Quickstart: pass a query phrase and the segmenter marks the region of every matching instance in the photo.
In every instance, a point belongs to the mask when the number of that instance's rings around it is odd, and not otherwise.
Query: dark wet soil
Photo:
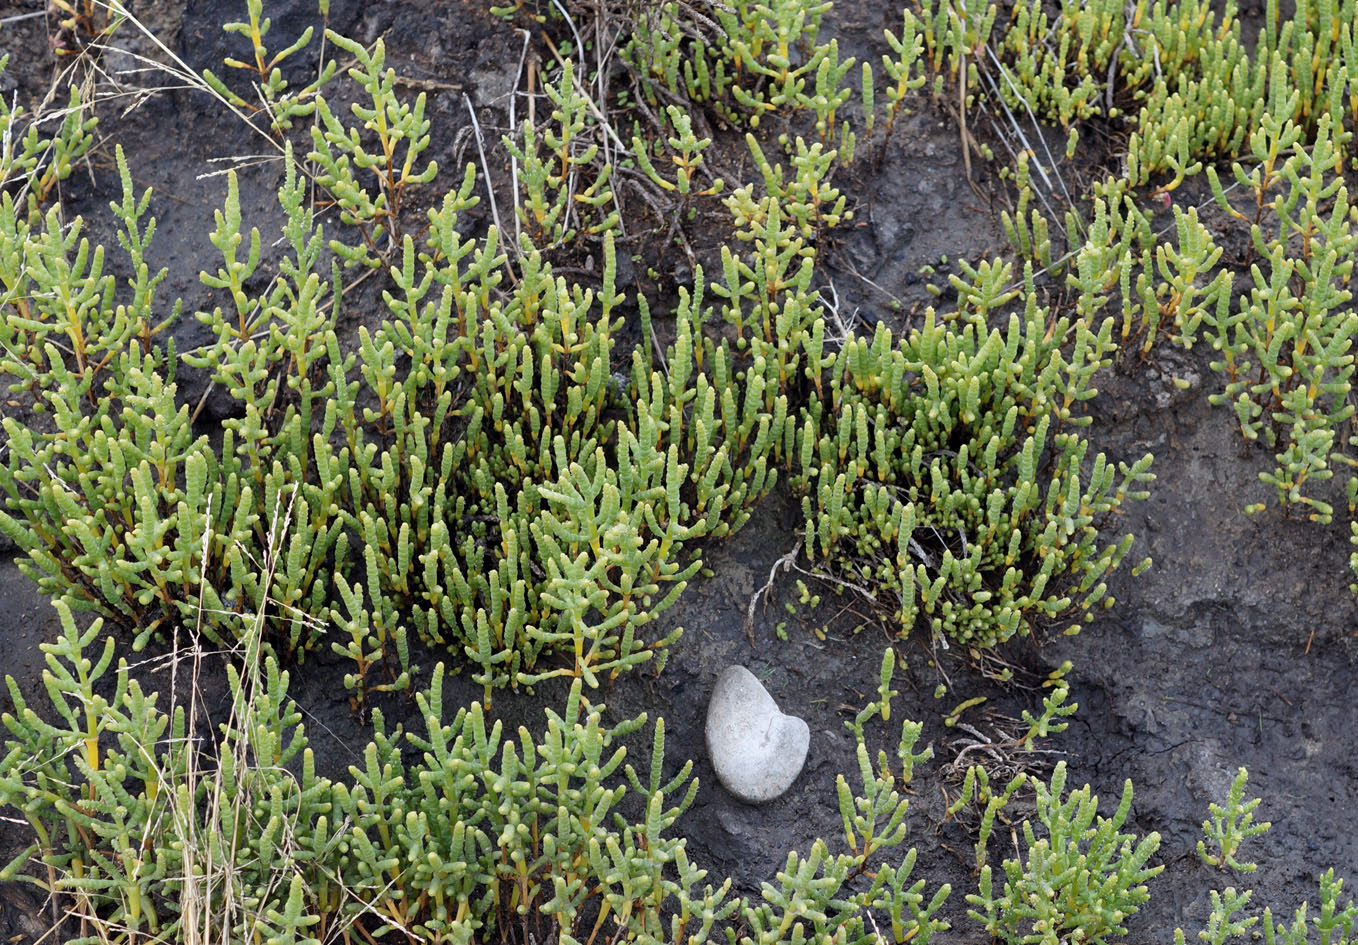
[[[1354,705],[1358,610],[1350,584],[1346,523],[1322,527],[1271,511],[1247,517],[1242,508],[1266,495],[1257,477],[1270,457],[1243,449],[1230,414],[1207,403],[1218,382],[1202,356],[1162,345],[1150,363],[1132,357],[1103,373],[1088,435],[1098,449],[1127,462],[1153,451],[1157,478],[1148,501],[1130,504],[1115,525],[1137,535],[1137,558],[1149,554],[1155,564],[1137,579],[1122,571],[1113,582],[1117,603],[1077,636],[1010,643],[999,655],[1017,681],[1005,687],[989,678],[964,652],[931,651],[918,639],[901,642],[898,713],[922,722],[936,758],[916,771],[909,824],[928,887],[952,883],[950,941],[981,941],[985,934],[966,917],[965,894],[973,888],[970,824],[943,814],[959,785],[953,762],[980,733],[997,741],[1039,697],[1033,687],[1063,660],[1072,660],[1071,697],[1081,705],[1068,730],[1045,743],[1049,753],[1010,759],[1039,771],[1064,757],[1072,785],[1090,781],[1110,812],[1127,777],[1136,785],[1131,827],[1161,832],[1164,873],[1150,882],[1151,900],[1132,921],[1128,941],[1168,943],[1179,925],[1192,936],[1207,918],[1209,890],[1240,881],[1200,864],[1194,852],[1209,801],[1223,801],[1238,765],[1246,766],[1272,832],[1253,841],[1255,903],[1284,915],[1315,894],[1317,874],[1332,866],[1352,883],[1358,858],[1358,717]],[[794,608],[797,574],[777,576],[746,631],[746,610],[775,565],[795,544],[796,510],[775,492],[741,532],[704,555],[713,576],[697,579],[660,625],[685,627],[664,672],[626,675],[605,696],[616,719],[644,712],[667,719],[666,760],[674,770],[691,758],[702,787],[680,824],[692,859],[752,892],[816,837],[842,844],[834,778],[854,772],[853,742],[843,723],[873,694],[887,633],[853,601],[822,590],[822,606]],[[975,260],[1004,247],[997,216],[1004,198],[987,165],[974,159],[969,182],[953,117],[922,97],[878,162],[863,162],[842,185],[857,201],[855,220],[827,247],[826,292],[846,318],[906,327],[930,299],[924,283],[945,281],[943,257]],[[214,304],[196,274],[218,260],[206,234],[226,191],[219,158],[262,151],[251,133],[200,94],[180,89],[148,94],[125,114],[132,93],[165,81],[149,73],[117,74],[136,64],[130,55],[103,58],[129,95],[100,105],[102,143],[62,189],[67,212],[84,214],[93,236],[113,242],[105,205],[117,192],[112,145],[126,149],[139,188],[154,187],[155,264],[171,267],[163,296],[183,296],[187,313]],[[427,97],[436,132],[432,155],[449,171],[467,161],[468,100],[492,138],[505,129],[520,39],[470,2],[334,3],[331,26],[368,43],[383,35],[392,66]],[[806,717],[813,735],[806,770],[787,794],[762,808],[740,804],[720,788],[705,753],[701,726],[716,674],[736,661],[761,677],[784,710]],[[345,667],[321,654],[294,669],[294,687],[324,774],[341,776],[369,738],[336,680]],[[0,548],[0,633],[8,672],[28,698],[41,692],[39,643],[56,635],[54,613]],[[137,10],[165,44],[193,68],[216,67],[229,48],[218,23],[240,15],[234,4],[145,4]],[[13,56],[2,91],[40,101],[63,63],[50,56],[43,17],[0,27],[0,45]],[[276,223],[277,162],[238,163],[244,217],[267,234]],[[835,24],[850,54],[875,55],[883,27],[895,27],[898,13],[890,1],[856,5]],[[43,904],[17,887],[0,892],[0,931],[14,944],[36,941],[47,924]],[[501,716],[533,726],[562,693],[545,688],[496,700]],[[271,5],[279,35],[294,35],[315,8],[302,2]],[[374,296],[361,296],[345,310],[348,330],[370,318]],[[988,700],[961,717],[968,729],[943,723],[957,704],[976,695]],[[0,818],[0,855],[22,841],[17,824]],[[206,384],[188,373],[180,387],[186,402],[197,402]],[[449,700],[474,698],[476,688],[464,679],[447,687]],[[121,43],[134,53],[164,58],[144,37]],[[384,708],[391,722],[410,714],[410,705],[396,696]],[[197,323],[185,317],[180,347],[200,340]],[[1011,855],[1009,831],[999,829],[993,847]],[[426,672],[441,654],[418,654]],[[41,10],[34,0],[1,11]]]

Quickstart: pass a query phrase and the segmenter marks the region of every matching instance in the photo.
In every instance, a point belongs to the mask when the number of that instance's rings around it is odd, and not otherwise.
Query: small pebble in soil
[[[741,801],[752,804],[767,802],[783,794],[795,780],[804,765],[809,743],[809,728],[804,720],[783,713],[757,678],[743,666],[733,665],[722,672],[713,690],[706,721],[706,742],[718,779],[729,792]]]

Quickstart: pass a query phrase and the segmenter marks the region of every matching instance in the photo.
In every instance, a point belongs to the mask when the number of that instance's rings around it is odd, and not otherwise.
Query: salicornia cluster
[[[925,0],[902,11],[879,63],[859,62],[822,37],[826,0],[620,5],[519,2],[492,10],[544,45],[538,106],[490,147],[509,174],[493,174],[474,110],[470,132],[480,161],[441,178],[425,92],[408,98],[380,40],[369,46],[315,27],[270,45],[263,0],[248,0],[245,20],[225,25],[241,50],[200,86],[277,149],[281,228],[265,234],[251,224],[234,173],[209,231],[216,254],[199,275],[213,307],[191,313],[203,344],[181,344],[182,302],[166,300],[154,220],[119,148],[118,267],[54,201],[76,162],[94,146],[93,121],[74,90],[62,121],[40,125],[13,103],[0,103],[0,374],[16,413],[1,420],[0,529],[22,552],[21,569],[57,602],[62,637],[45,646],[47,713],[27,704],[12,680],[0,794],[30,828],[33,844],[0,872],[76,902],[106,941],[331,942],[341,940],[740,943],[927,941],[946,929],[949,888],[914,877],[904,790],[932,752],[910,720],[874,755],[890,719],[895,652],[885,653],[875,698],[850,723],[859,771],[836,782],[844,845],[816,840],[751,897],[692,863],[674,824],[696,797],[691,761],[665,776],[663,720],[652,729],[649,766],[631,767],[622,743],[646,718],[608,726],[595,695],[606,680],[646,663],[660,671],[680,632],[655,626],[702,567],[703,542],[730,536],[780,484],[800,505],[797,542],[809,575],[867,602],[893,633],[980,650],[1053,625],[1074,633],[1100,607],[1133,539],[1103,531],[1151,479],[1151,457],[1112,462],[1085,437],[1097,374],[1117,357],[1206,340],[1243,434],[1275,451],[1275,497],[1328,522],[1335,506],[1312,487],[1351,466],[1353,211],[1342,182],[1358,108],[1354,2],[1302,2],[1286,24],[1272,2],[1257,47],[1245,48],[1232,4],[1113,2],[1014,5]],[[1013,252],[958,264],[943,303],[903,326],[864,332],[825,300],[825,247],[856,210],[845,171],[885,160],[922,88],[955,109],[969,177],[983,115],[1012,152],[1015,206],[1001,218]],[[1104,818],[1088,786],[1066,793],[1066,769],[996,779],[977,764],[948,812],[981,811],[970,917],[1005,943],[1108,942],[1146,900],[1159,836],[1125,834],[1133,790]],[[377,691],[411,690],[421,718],[413,731],[387,731],[379,711],[361,761],[338,781],[318,776],[284,668],[320,645],[343,657],[355,709]],[[229,719],[146,691],[117,648],[191,639],[231,649]],[[1058,124],[1073,156],[1093,122],[1126,129],[1117,167],[1083,194],[1069,195],[1037,122]],[[560,679],[570,693],[539,731],[507,732],[490,710],[495,690]],[[1243,773],[1205,827],[1204,860],[1237,870],[1240,841],[1256,834]],[[1025,754],[1074,713],[1065,665],[1011,748]],[[663,298],[627,275],[650,239],[692,263]],[[1167,227],[1153,207],[1198,183],[1246,237],[1243,260],[1200,208],[1175,206]],[[1331,874],[1321,879],[1322,940],[1349,942],[1356,910]],[[1209,943],[1249,928],[1248,893],[1214,891]],[[987,844],[1021,790],[1037,803],[1003,860]],[[445,707],[445,665],[483,687],[478,703]],[[1284,929],[1263,912],[1266,941],[1307,942],[1306,912]],[[368,279],[373,306],[350,336],[345,312]],[[684,235],[692,218],[722,236],[705,256]],[[314,77],[291,85],[282,72],[315,55]],[[198,371],[206,390],[188,399],[182,372]],[[432,673],[413,664],[417,652],[439,654]]]

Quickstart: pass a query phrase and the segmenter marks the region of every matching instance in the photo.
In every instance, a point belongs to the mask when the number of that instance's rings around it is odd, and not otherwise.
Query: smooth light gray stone
[[[724,670],[717,680],[709,705],[706,723],[707,747],[719,780],[730,793],[746,803],[757,804],[777,798],[792,785],[804,765],[809,745],[809,728],[804,720],[783,713],[757,678],[743,666],[733,665]]]

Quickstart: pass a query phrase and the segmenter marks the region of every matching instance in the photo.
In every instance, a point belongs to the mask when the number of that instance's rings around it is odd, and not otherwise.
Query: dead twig
[[[505,233],[498,210],[498,206],[494,187],[484,149],[484,140],[480,125],[468,94],[464,92],[462,97],[471,120],[483,172],[493,219],[498,233]],[[513,247],[516,258],[519,252],[517,241]],[[509,270],[512,280],[515,276],[511,266]]]
[[[752,647],[755,643],[753,629],[754,616],[756,607],[760,599],[766,596],[773,586],[780,568],[785,571],[795,568],[796,559],[802,548],[802,542],[800,538],[790,551],[775,561],[770,569],[768,579],[764,585],[752,595],[747,607],[746,618],[746,631]]]

